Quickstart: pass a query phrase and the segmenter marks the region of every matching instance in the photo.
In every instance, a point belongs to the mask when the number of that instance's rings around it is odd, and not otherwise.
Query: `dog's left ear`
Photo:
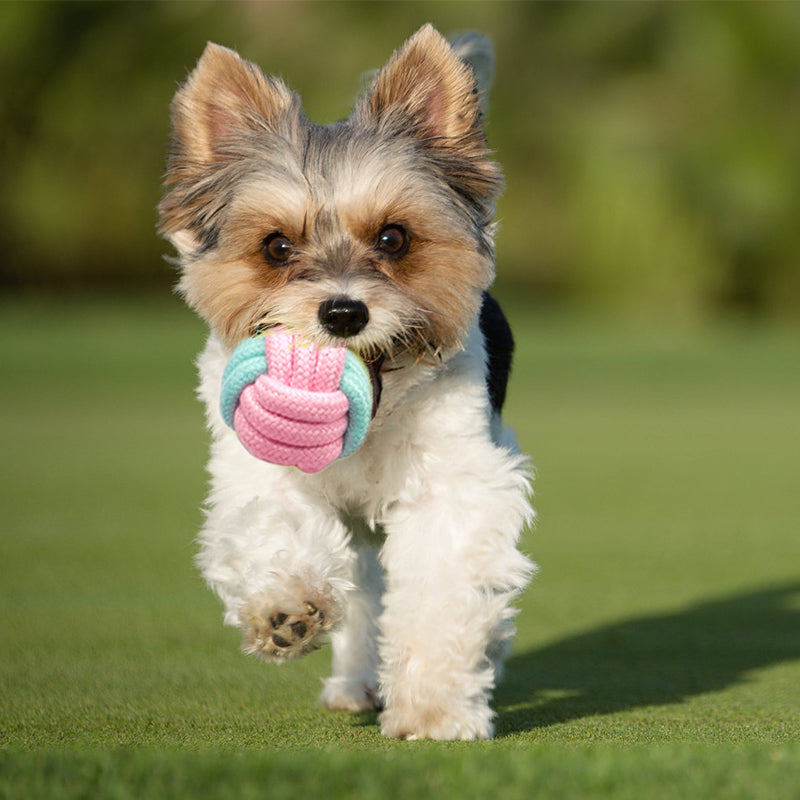
[[[430,24],[426,24],[401,47],[379,73],[356,110],[362,120],[371,119],[394,133],[414,135],[433,155],[455,162],[453,172],[461,171],[467,162],[470,167],[467,174],[460,174],[469,193],[483,200],[495,197],[501,188],[500,170],[490,159],[482,126],[481,98],[476,74],[473,69]]]

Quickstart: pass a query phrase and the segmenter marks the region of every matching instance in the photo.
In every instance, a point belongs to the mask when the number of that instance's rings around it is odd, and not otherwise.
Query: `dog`
[[[209,43],[171,105],[172,137],[159,230],[176,247],[181,276],[177,289],[211,329],[199,361],[200,389],[211,433],[210,490],[197,560],[203,575],[224,605],[224,621],[241,629],[244,650],[273,662],[287,662],[331,641],[332,672],[320,698],[327,708],[355,712],[378,710],[382,735],[403,739],[469,740],[493,737],[495,715],[489,703],[514,631],[514,602],[536,568],[518,548],[519,533],[532,521],[530,464],[501,420],[514,340],[499,305],[487,291],[494,277],[494,204],[502,189],[502,174],[488,149],[481,119],[492,51],[483,37],[470,33],[452,45],[428,24],[398,49],[358,100],[349,119],[320,127],[306,120],[297,95],[228,48]],[[278,325],[320,346],[343,345],[376,367],[381,395],[367,438],[359,450],[314,474],[254,459],[219,416],[220,386],[226,362],[237,342]]]

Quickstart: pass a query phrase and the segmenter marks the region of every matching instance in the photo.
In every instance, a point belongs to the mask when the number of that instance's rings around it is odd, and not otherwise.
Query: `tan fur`
[[[230,149],[238,133],[278,128],[293,125],[291,112],[299,109],[299,100],[278,80],[268,78],[256,66],[245,61],[234,51],[209,42],[194,71],[174,97],[171,108],[175,146],[170,157],[165,185],[172,186],[194,180],[202,181],[215,166],[236,159],[236,154]],[[188,200],[185,192],[173,191],[164,198],[160,207],[162,234],[169,236],[189,228],[200,201],[208,197],[201,191],[193,202]]]
[[[195,161],[201,163],[226,159],[225,144],[237,130],[259,129],[265,126],[278,127],[294,107],[296,100],[282,82],[266,77],[257,67],[245,61],[234,51],[209,42],[194,71],[184,87],[176,95],[173,102],[173,118],[177,135],[183,142],[188,155]]]
[[[410,116],[428,138],[460,138],[472,134],[479,125],[479,110],[475,103],[475,77],[471,70],[461,61],[455,57],[449,45],[431,25],[426,25],[398,50],[378,76],[367,98],[371,113],[381,119],[399,112]]]
[[[426,24],[398,50],[378,76],[368,94],[361,102],[361,113],[366,108],[380,120],[385,121],[398,114],[408,116],[430,145],[443,149],[458,148],[461,156],[468,155],[477,171],[473,179],[484,184],[481,190],[498,193],[501,186],[500,174],[496,164],[489,161],[481,121],[481,100],[475,74],[453,51],[449,44],[431,25]]]

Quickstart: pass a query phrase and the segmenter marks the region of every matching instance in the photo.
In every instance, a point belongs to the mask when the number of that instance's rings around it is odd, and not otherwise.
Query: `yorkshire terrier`
[[[160,210],[160,230],[179,251],[180,291],[211,329],[199,362],[200,388],[212,434],[209,496],[197,563],[225,606],[224,622],[241,628],[245,651],[282,663],[332,641],[332,674],[320,698],[328,708],[356,712],[379,709],[382,734],[405,739],[481,739],[494,735],[491,695],[513,634],[514,601],[534,572],[534,565],[516,548],[521,531],[532,518],[528,463],[500,418],[511,361],[512,336],[498,303],[486,292],[494,276],[494,204],[502,188],[502,175],[486,144],[481,118],[492,51],[484,37],[469,33],[452,45],[428,24],[396,51],[344,121],[318,126],[306,120],[297,95],[231,50],[210,43],[172,102],[173,143]],[[383,387],[376,413],[362,448],[313,475],[260,461],[249,454],[219,415],[220,385],[225,364],[237,342],[277,325],[320,346],[344,345],[370,362]]]

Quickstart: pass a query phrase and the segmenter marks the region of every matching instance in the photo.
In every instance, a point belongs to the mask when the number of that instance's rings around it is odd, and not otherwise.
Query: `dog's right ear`
[[[300,100],[282,82],[266,76],[259,68],[228,48],[209,43],[195,68],[172,100],[172,146],[164,182],[168,192],[159,206],[161,234],[168,238],[182,255],[188,256],[215,242],[220,196],[215,180],[242,154],[250,135],[267,132],[287,137],[300,116]]]
[[[175,151],[185,159],[206,164],[230,159],[229,146],[235,142],[237,134],[252,131],[280,129],[289,112],[299,105],[298,99],[281,81],[268,77],[255,65],[243,59],[234,51],[213,43],[208,43],[197,65],[175,96],[171,107]]]

